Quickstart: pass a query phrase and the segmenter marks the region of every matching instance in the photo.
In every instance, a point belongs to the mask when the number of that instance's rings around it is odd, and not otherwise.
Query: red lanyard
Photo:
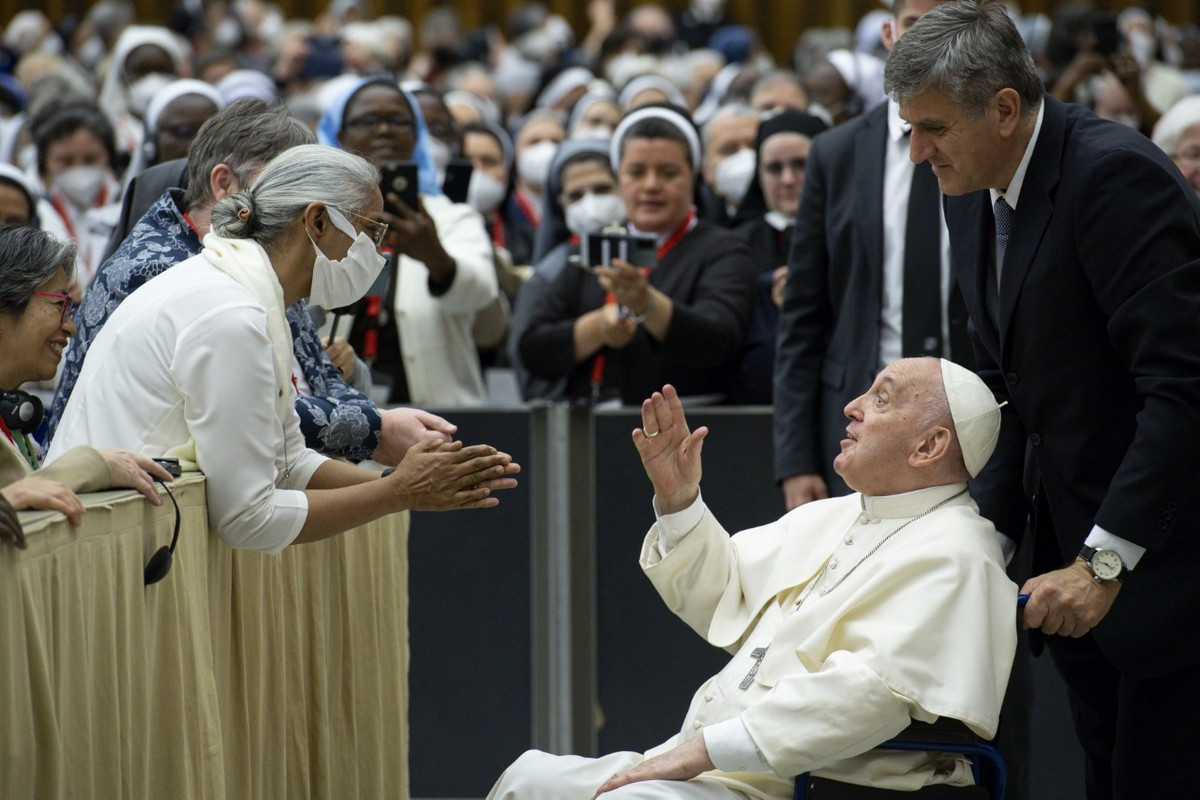
[[[7,425],[4,421],[2,417],[0,417],[0,429],[7,438],[16,446],[15,440]]]
[[[512,194],[522,212],[526,217],[534,229],[537,229],[540,223],[539,215],[537,211],[525,196],[523,192],[519,190]]]
[[[680,242],[695,225],[697,221],[696,213],[694,209],[689,211],[688,217],[684,221],[658,248],[657,253],[657,260],[660,265],[667,256]]]
[[[506,240],[502,216],[498,214],[493,218],[492,225],[492,239],[495,246],[502,247],[506,247]]]

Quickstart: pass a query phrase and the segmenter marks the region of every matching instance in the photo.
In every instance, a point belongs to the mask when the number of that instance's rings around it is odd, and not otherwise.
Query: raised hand
[[[661,513],[675,513],[688,507],[698,497],[701,474],[701,453],[703,440],[708,435],[708,428],[703,426],[693,432],[689,431],[681,402],[674,386],[664,385],[662,393],[656,392],[642,404],[642,427],[634,430],[632,436],[648,476],[654,486],[656,500]]]

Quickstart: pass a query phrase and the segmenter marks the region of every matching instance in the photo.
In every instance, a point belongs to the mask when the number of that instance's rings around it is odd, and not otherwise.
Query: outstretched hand
[[[664,385],[662,393],[656,392],[642,403],[642,427],[634,430],[632,436],[647,474],[655,489],[655,496],[660,512],[666,514],[675,513],[688,507],[698,497],[701,474],[701,454],[703,441],[709,431],[704,425],[693,432],[689,431],[681,402],[674,386]]]
[[[431,511],[457,509],[489,508],[499,504],[499,499],[490,495],[495,491],[516,488],[517,480],[511,476],[519,473],[520,467],[509,455],[487,445],[464,446],[460,441],[447,442],[427,437],[413,445],[387,480],[392,481],[397,493],[406,499],[405,508]]]

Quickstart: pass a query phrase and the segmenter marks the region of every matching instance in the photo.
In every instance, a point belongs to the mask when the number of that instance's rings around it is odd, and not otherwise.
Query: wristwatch
[[[1120,581],[1123,577],[1126,569],[1122,559],[1116,551],[1107,549],[1099,549],[1084,545],[1078,556],[1087,563],[1095,580],[1099,582]]]

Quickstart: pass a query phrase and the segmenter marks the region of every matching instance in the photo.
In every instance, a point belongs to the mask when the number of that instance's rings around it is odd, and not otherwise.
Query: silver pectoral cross
[[[750,687],[761,665],[769,647],[759,647],[752,650],[751,655],[755,660],[755,662],[743,680],[739,683],[739,688],[744,690]]]

